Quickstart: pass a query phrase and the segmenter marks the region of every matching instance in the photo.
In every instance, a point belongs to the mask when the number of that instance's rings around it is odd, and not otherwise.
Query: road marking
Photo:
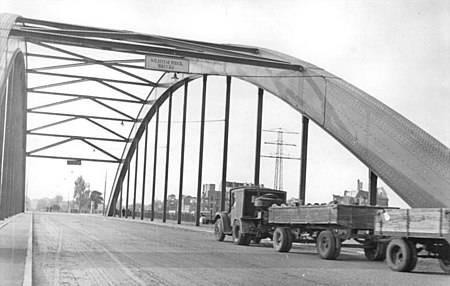
[[[32,284],[32,269],[33,261],[32,257],[33,253],[33,228],[34,212],[31,213],[30,233],[28,238],[28,242],[26,256],[24,274],[23,282],[23,286],[31,286]]]

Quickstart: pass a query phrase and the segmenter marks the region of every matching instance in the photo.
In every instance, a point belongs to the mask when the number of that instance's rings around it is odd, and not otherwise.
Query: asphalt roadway
[[[344,249],[337,261],[327,261],[319,258],[313,245],[295,244],[289,253],[277,253],[273,249],[270,241],[263,240],[260,245],[242,246],[233,245],[229,236],[222,242],[215,241],[211,227],[178,226],[174,224],[147,223],[138,223],[140,220],[105,218],[100,216],[45,213],[34,213],[33,261],[33,285],[40,285],[446,285],[450,285],[450,276],[443,274],[435,260],[425,260],[419,259],[418,266],[412,273],[400,273],[389,270],[385,262],[368,262],[359,249]]]

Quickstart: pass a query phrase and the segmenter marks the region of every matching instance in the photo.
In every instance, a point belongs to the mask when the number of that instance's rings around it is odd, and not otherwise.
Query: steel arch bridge
[[[147,148],[149,137],[149,123],[155,123],[155,144],[158,140],[159,109],[164,104],[168,104],[167,146],[171,143],[170,130],[172,95],[180,88],[184,88],[184,102],[181,156],[179,197],[182,198],[185,138],[186,106],[189,82],[202,79],[201,124],[197,198],[201,195],[206,89],[208,76],[213,75],[226,77],[226,116],[225,121],[222,182],[226,182],[229,102],[231,79],[235,77],[258,87],[258,120],[254,183],[259,184],[259,166],[263,96],[265,91],[275,95],[303,115],[304,130],[302,156],[301,200],[305,197],[306,147],[308,121],[312,120],[368,167],[372,181],[370,185],[372,204],[376,195],[376,178],[380,178],[412,207],[450,207],[450,149],[384,104],[338,77],[310,63],[267,49],[246,46],[217,44],[136,33],[127,31],[105,29],[31,19],[9,14],[0,14],[0,119],[2,128],[0,146],[1,177],[0,186],[0,219],[24,211],[25,171],[25,157],[55,158],[77,162],[81,160],[116,163],[118,167],[108,206],[107,215],[114,215],[117,203],[122,207],[122,193],[126,190],[126,206],[130,189],[130,177],[134,176],[133,219],[135,215],[136,195],[138,175],[142,183],[142,204],[145,196],[152,196],[152,220],[154,213],[155,181],[155,167],[152,176],[147,176]],[[94,148],[101,157],[85,157],[56,150],[63,145],[68,145],[71,151],[77,150],[76,146]],[[167,186],[170,149],[166,147],[164,202],[164,221],[167,208]],[[81,133],[71,134],[73,124],[84,123]],[[40,146],[30,147],[29,137],[39,138]],[[145,190],[146,177],[153,178],[151,190]],[[71,104],[75,104],[85,113],[74,113]],[[126,129],[121,131],[114,129],[118,122]],[[104,109],[108,116],[98,115],[99,108]],[[158,154],[155,146],[154,151],[154,166]],[[200,199],[197,203],[197,218],[200,211]],[[222,197],[226,194],[223,186]]]

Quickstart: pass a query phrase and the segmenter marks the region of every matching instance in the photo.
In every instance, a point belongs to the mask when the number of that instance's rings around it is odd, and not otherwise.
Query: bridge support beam
[[[301,149],[301,158],[300,179],[300,185],[299,196],[300,202],[303,206],[305,204],[306,192],[306,181],[307,159],[307,154],[308,136],[308,132],[309,120],[306,116],[302,116],[302,128]]]
[[[260,169],[261,147],[262,128],[263,106],[263,100],[264,90],[260,88],[258,90],[258,100],[257,119],[256,136],[255,157],[255,165],[254,184],[259,186],[260,182]]]
[[[152,189],[151,210],[151,221],[155,220],[154,219],[155,205],[156,180],[157,170],[157,157],[158,151],[157,153],[158,148],[158,144],[159,114],[159,106],[156,106],[156,118],[155,131],[154,152],[153,173]]]
[[[378,179],[377,175],[370,170],[369,171],[369,204],[373,206],[377,205],[377,179]]]
[[[223,158],[221,186],[221,211],[225,211],[226,191],[227,174],[228,152],[228,146],[229,124],[230,109],[231,87],[231,77],[227,75],[226,80],[226,93],[225,112],[224,133]]]
[[[178,212],[177,223],[181,225],[181,219],[183,200],[183,189],[184,171],[184,167],[185,145],[186,127],[187,109],[188,87],[188,82],[185,82],[184,87],[183,111],[182,126],[181,150],[180,167],[179,187],[178,204]]]
[[[125,218],[128,218],[128,214],[129,198],[130,182],[130,162],[128,162],[128,168],[127,166],[128,171],[127,178],[127,189],[126,196],[125,213]]]
[[[119,217],[122,217],[123,200],[123,185],[121,185],[120,188],[120,193],[119,206],[118,211],[119,209]],[[115,204],[114,215],[115,217],[115,209],[117,209],[117,204]]]
[[[163,222],[166,222],[167,208],[168,185],[169,181],[169,174],[170,152],[170,143],[172,112],[172,92],[170,92],[169,95],[168,117],[167,127],[167,131],[166,152],[166,156],[165,177],[164,189],[163,208]]]
[[[147,166],[147,155],[148,147],[147,149],[148,141],[148,122],[146,122],[145,132],[144,151],[143,173],[142,191],[141,202],[141,215],[140,217],[142,221],[144,217],[145,208],[144,206],[145,192],[146,174]]]
[[[200,215],[201,203],[202,179],[203,159],[204,139],[205,119],[206,99],[207,75],[204,75],[203,78],[202,102],[201,105],[201,122],[200,137],[199,160],[198,179],[197,198],[196,221],[196,226],[200,226]]]
[[[139,146],[139,141],[136,142],[135,161],[135,165],[134,182],[133,199],[133,203],[132,218],[135,219],[136,209],[136,204],[137,186],[138,172]],[[130,169],[128,171],[130,174]]]

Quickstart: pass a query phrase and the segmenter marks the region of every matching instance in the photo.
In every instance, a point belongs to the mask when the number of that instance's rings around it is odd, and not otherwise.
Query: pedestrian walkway
[[[32,213],[22,213],[13,217],[0,221],[0,285],[31,285],[31,250],[28,249],[32,244],[30,239],[32,234]]]

